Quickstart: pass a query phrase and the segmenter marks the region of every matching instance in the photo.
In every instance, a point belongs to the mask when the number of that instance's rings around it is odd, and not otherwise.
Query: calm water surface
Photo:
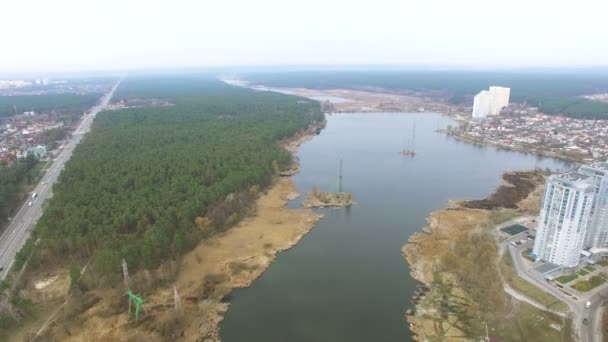
[[[304,193],[316,185],[327,191],[336,191],[339,186],[339,160],[343,159],[343,189],[352,192],[357,204],[348,209],[323,209],[324,219],[292,249],[279,255],[269,269],[249,288],[235,291],[230,308],[221,326],[221,337],[223,342],[244,341],[284,342],[289,341],[411,341],[411,336],[403,317],[416,286],[400,250],[410,235],[423,227],[430,211],[445,207],[449,199],[468,199],[483,198],[494,190],[500,181],[501,173],[506,170],[535,168],[568,169],[568,164],[552,159],[463,143],[434,131],[455,122],[437,114],[372,113],[328,115],[327,127],[315,138],[302,146],[299,152],[301,171],[295,178],[299,190]],[[397,154],[412,137],[414,123],[416,127],[415,146],[417,154],[413,159]]]

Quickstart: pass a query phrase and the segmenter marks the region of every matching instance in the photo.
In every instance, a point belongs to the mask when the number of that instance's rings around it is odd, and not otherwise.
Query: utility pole
[[[490,341],[489,337],[488,330],[487,322],[484,322],[486,331],[486,341]]]
[[[412,149],[414,149],[415,141],[416,125],[416,123],[414,119],[413,126],[412,143]]]
[[[174,285],[173,289],[174,291],[174,310],[177,311],[179,307],[180,301],[180,297],[178,293],[177,289]]]
[[[343,163],[342,159],[340,159],[339,176],[339,192],[342,192],[342,167]]]
[[[127,264],[125,260],[123,258],[122,260],[123,278],[124,284],[126,289],[129,290],[129,278]]]

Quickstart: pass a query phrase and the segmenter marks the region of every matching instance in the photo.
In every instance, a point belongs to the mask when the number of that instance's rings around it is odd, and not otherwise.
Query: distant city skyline
[[[490,2],[479,0],[448,1],[444,0],[410,1],[378,0],[373,2],[331,1],[314,0],[298,3],[277,0],[204,2],[189,0],[174,2],[131,0],[82,1],[70,0],[42,1],[5,1],[0,7],[4,15],[0,25],[3,36],[3,52],[0,56],[0,73],[179,68],[239,65],[343,65],[432,66],[478,68],[608,66],[608,46],[602,43],[608,34],[608,26],[604,25],[604,14],[608,12],[608,2],[592,0],[576,5],[569,1],[530,1]]]

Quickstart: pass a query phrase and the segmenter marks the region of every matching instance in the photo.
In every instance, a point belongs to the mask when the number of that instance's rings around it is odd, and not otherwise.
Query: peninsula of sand
[[[311,230],[322,216],[307,208],[292,209],[285,207],[288,201],[299,196],[292,177],[275,177],[274,184],[256,200],[254,213],[233,227],[200,243],[192,250],[179,259],[165,263],[156,270],[145,271],[132,275],[131,282],[138,284],[139,291],[143,294],[148,313],[135,322],[127,318],[128,303],[123,286],[87,291],[86,296],[69,294],[69,281],[65,281],[66,274],[55,276],[49,284],[42,289],[32,288],[33,298],[63,305],[54,312],[53,319],[46,322],[45,329],[40,330],[41,322],[26,325],[11,338],[15,341],[29,340],[34,336],[51,341],[87,341],[94,337],[94,341],[219,341],[219,324],[229,306],[229,296],[233,289],[247,287],[267,269],[280,251],[289,249]],[[321,127],[315,126],[285,142],[285,148],[293,153]],[[155,286],[150,278],[160,280],[161,286]],[[293,175],[298,166],[296,160],[291,170]]]

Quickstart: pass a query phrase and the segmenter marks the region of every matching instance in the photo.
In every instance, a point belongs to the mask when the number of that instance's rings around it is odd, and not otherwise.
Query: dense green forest
[[[86,94],[60,94],[30,95],[0,96],[0,117],[5,117],[15,115],[15,107],[18,114],[33,110],[37,112],[41,112],[58,111],[67,114],[81,114],[94,105],[100,98],[102,94],[94,93],[88,93]]]
[[[95,256],[95,269],[100,275],[120,274],[120,259],[125,258],[130,268],[153,267],[165,258],[177,255],[204,237],[227,228],[239,220],[255,197],[255,192],[249,189],[270,185],[274,173],[291,164],[291,155],[277,143],[316,121],[324,120],[319,104],[298,97],[269,92],[260,92],[234,87],[207,78],[185,77],[180,79],[162,78],[128,79],[120,85],[114,100],[137,98],[162,98],[174,104],[170,106],[133,108],[99,113],[91,131],[76,148],[54,187],[54,195],[35,229],[35,238],[42,238],[33,253],[32,265],[40,267],[49,262],[60,262],[71,259],[84,260]]]
[[[538,106],[542,112],[549,114],[562,114],[573,117],[590,118],[608,118],[608,103],[594,102],[580,97],[580,95],[608,92],[608,72],[604,70],[597,72],[582,70],[543,72],[538,71],[520,72],[460,71],[413,71],[318,71],[271,73],[244,73],[243,78],[255,84],[277,87],[301,87],[322,89],[341,88],[359,89],[377,87],[395,91],[404,90],[418,91],[443,90],[451,102],[456,104],[471,101],[472,96],[491,85],[507,86],[511,88],[511,101]]]
[[[9,216],[11,211],[19,201],[18,195],[21,190],[21,186],[24,182],[31,183],[32,179],[31,171],[38,162],[38,160],[31,154],[24,159],[20,159],[12,163],[8,166],[4,166],[0,167],[0,224],[5,223]]]

